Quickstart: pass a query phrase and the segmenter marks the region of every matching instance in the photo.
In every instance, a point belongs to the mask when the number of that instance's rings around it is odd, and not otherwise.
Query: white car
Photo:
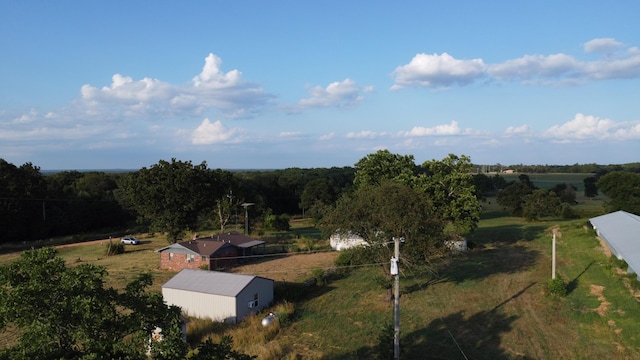
[[[139,240],[134,237],[130,236],[126,237],[121,238],[121,243],[126,244],[135,245],[139,244]]]

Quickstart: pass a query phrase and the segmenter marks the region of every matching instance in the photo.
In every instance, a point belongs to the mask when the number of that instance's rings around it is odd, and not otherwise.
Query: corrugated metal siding
[[[638,273],[640,270],[640,238],[637,237],[640,232],[640,216],[622,211],[615,212],[590,219],[591,224],[594,226],[598,234],[608,245],[613,254],[620,259],[624,259],[629,267],[628,271]]]
[[[164,300],[170,305],[180,306],[185,314],[199,318],[209,318],[215,321],[235,322],[237,317],[236,308],[236,297],[231,297],[201,293],[175,289],[163,288],[162,291]]]
[[[169,304],[181,307],[183,312],[191,316],[202,318],[210,318],[217,321],[234,322],[239,321],[250,314],[255,313],[271,305],[274,297],[274,280],[248,275],[233,274],[200,270],[184,269],[168,281],[162,287],[162,293],[165,301]],[[258,294],[258,306],[253,308],[249,307],[248,303],[254,300],[254,294]]]
[[[188,269],[184,269],[177,274],[164,284],[163,287],[213,294],[228,296],[235,296],[256,277],[249,275],[232,274],[222,272]]]
[[[242,319],[252,313],[256,313],[272,304],[274,296],[274,284],[273,280],[257,277],[237,295],[238,303],[238,307],[237,314],[239,319]],[[255,293],[259,295],[258,307],[253,308],[249,308],[248,303],[254,300]]]

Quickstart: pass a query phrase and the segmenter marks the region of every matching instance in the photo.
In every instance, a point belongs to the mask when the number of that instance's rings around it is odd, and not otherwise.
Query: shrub
[[[564,280],[560,275],[557,275],[555,279],[551,279],[548,281],[547,288],[550,293],[554,295],[563,297],[567,295],[568,293],[568,288],[567,284]]]
[[[125,252],[125,247],[123,243],[110,241],[105,246],[105,255],[108,256],[116,255],[121,254]]]

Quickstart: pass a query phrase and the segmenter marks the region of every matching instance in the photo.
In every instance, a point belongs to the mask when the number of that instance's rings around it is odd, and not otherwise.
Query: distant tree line
[[[585,164],[561,165],[528,165],[520,164],[504,165],[500,164],[488,165],[474,165],[475,172],[480,173],[486,172],[499,173],[508,170],[512,170],[518,173],[541,174],[542,173],[587,173],[596,174],[601,176],[607,173],[615,171],[624,171],[636,173],[640,173],[640,163],[636,162],[637,163],[617,164],[601,165],[593,163]]]
[[[173,159],[166,161],[162,160],[148,168],[120,173],[93,171],[89,172],[63,171],[44,175],[38,167],[30,163],[17,166],[0,159],[0,226],[3,230],[0,242],[20,242],[66,235],[110,232],[129,229],[134,226],[167,234],[170,241],[178,241],[188,231],[217,228],[223,231],[230,229],[243,229],[246,210],[251,228],[259,224],[274,230],[286,230],[289,218],[299,214],[319,220],[342,196],[371,183],[385,174],[390,174],[415,188],[411,179],[428,178],[438,169],[439,162],[432,163],[433,167],[415,165],[413,159],[387,153],[369,155],[353,167],[311,168],[291,168],[279,170],[249,171],[232,171],[208,168],[206,162],[199,164]],[[625,209],[636,212],[632,195],[616,198],[617,181],[606,180],[622,176],[609,174],[625,174],[634,180],[640,175],[640,163],[619,165],[578,164],[566,166],[536,165],[493,166],[523,172],[581,172],[594,174],[584,179],[585,196],[597,196],[601,177],[601,191],[611,198],[608,209]],[[498,173],[483,173],[465,157],[465,171],[473,175],[471,179],[477,199],[500,194],[501,201],[513,214],[537,216],[541,213],[527,212],[524,201],[527,195],[532,208],[535,196],[543,196],[531,183],[523,180],[509,183]],[[547,194],[554,193],[561,206],[575,202],[575,188],[566,184],[559,184]],[[627,189],[624,194],[634,194],[633,189]],[[514,201],[506,200],[512,192]],[[626,177],[623,183],[634,183]]]

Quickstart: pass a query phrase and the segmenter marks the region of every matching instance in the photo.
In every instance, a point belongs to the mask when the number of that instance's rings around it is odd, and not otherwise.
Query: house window
[[[188,261],[189,263],[194,261],[194,255],[192,254],[187,254],[186,259],[187,263]]]
[[[169,260],[172,261],[174,257],[174,254],[170,252],[169,255]]]
[[[206,262],[207,260],[207,256],[202,256],[201,259],[202,262]]]
[[[255,293],[254,296],[254,306],[257,307],[258,307],[259,303],[259,298],[258,293]]]

